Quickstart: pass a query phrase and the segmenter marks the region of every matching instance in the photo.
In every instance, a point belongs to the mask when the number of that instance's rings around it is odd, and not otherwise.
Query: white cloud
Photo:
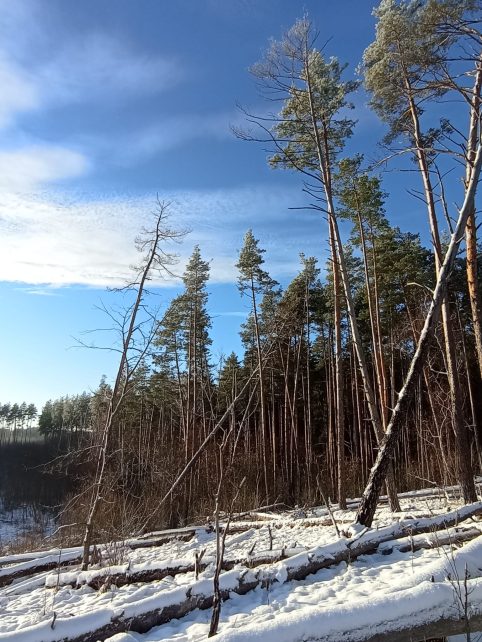
[[[25,191],[32,190],[42,184],[80,176],[88,170],[88,160],[80,153],[61,147],[42,145],[37,145],[10,151],[0,151],[0,190]]]
[[[142,227],[148,225],[149,215],[154,209],[154,198],[148,197],[135,199],[117,198],[86,202],[63,202],[61,198],[17,195],[2,193],[0,197],[0,280],[20,282],[40,286],[47,285],[62,286],[77,284],[98,287],[121,285],[129,275],[129,265],[135,264],[138,256],[134,248],[134,240]],[[181,193],[165,196],[173,201],[171,223],[175,227],[190,227],[192,232],[182,245],[172,245],[168,250],[180,253],[180,262],[175,271],[181,274],[194,245],[199,243],[204,258],[210,261],[212,282],[234,282],[237,277],[235,263],[247,227],[253,227],[262,247],[266,248],[266,265],[276,279],[293,275],[299,268],[298,251],[319,255],[323,253],[324,224],[312,216],[295,215],[286,208],[298,200],[298,190],[257,188]],[[179,282],[169,277],[161,285],[172,285]]]
[[[115,221],[114,210],[109,211],[109,223],[113,228],[110,233],[106,228],[106,211],[102,204],[91,203],[88,209],[81,205],[69,206],[47,198],[31,197],[9,194],[2,194],[0,204],[0,215],[2,230],[0,265],[0,276],[2,280],[22,282],[36,285],[47,284],[59,286],[75,283],[101,286],[118,283],[132,257],[132,244],[118,233],[120,220]]]
[[[26,294],[37,296],[46,297],[58,296],[58,291],[52,288],[46,288],[39,287],[35,288],[29,288],[31,289],[22,288],[21,291]]]
[[[238,110],[228,110],[211,113],[203,114],[182,113],[175,116],[167,116],[159,117],[155,123],[141,126],[115,137],[98,135],[94,136],[84,135],[74,139],[84,147],[94,150],[98,157],[123,166],[135,165],[139,161],[160,153],[164,153],[188,143],[198,140],[221,141],[229,140],[234,141],[232,127],[244,124],[245,118]]]
[[[14,115],[19,112],[31,110],[37,108],[40,104],[40,98],[36,87],[27,73],[26,73],[17,65],[10,61],[0,54],[0,85],[3,89],[0,99],[0,127],[5,127],[11,124]]]

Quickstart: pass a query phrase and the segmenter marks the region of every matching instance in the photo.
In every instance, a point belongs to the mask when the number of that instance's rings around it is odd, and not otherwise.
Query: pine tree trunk
[[[478,281],[477,258],[477,230],[474,206],[469,216],[465,232],[466,246],[466,268],[468,288],[471,308],[475,342],[480,378],[482,382],[482,306]],[[467,151],[466,184],[468,184],[471,176],[478,136],[480,128],[480,110],[481,102],[480,95],[482,87],[482,54],[476,65],[477,70],[472,95]]]
[[[332,263],[333,283],[334,311],[335,349],[335,389],[336,411],[336,436],[337,468],[337,497],[339,505],[342,510],[346,509],[345,472],[345,458],[344,454],[345,444],[345,430],[344,385],[343,360],[342,350],[341,327],[341,309],[340,282],[338,258],[335,243],[333,223],[330,218],[330,232],[329,237]]]
[[[464,203],[460,211],[456,227],[453,234],[440,271],[438,277],[432,300],[416,350],[403,386],[399,394],[398,400],[391,417],[384,440],[363,495],[357,515],[357,522],[367,527],[371,527],[382,485],[395,450],[414,391],[418,378],[421,373],[434,332],[442,304],[446,296],[447,281],[453,265],[470,212],[474,205],[474,200],[482,162],[482,149],[479,145],[474,162],[473,172],[465,196]]]
[[[321,135],[314,107],[310,74],[307,55],[305,66],[306,83],[310,107],[311,121],[317,149],[319,167],[326,198],[329,221],[332,226],[345,298],[348,310],[348,315],[353,341],[355,345],[365,395],[375,433],[378,441],[380,442],[384,433],[383,426],[370,380],[353,301],[348,271],[345,259],[343,246],[339,230],[333,202],[332,184],[330,160],[330,147],[328,141],[327,123],[322,124],[323,130]],[[387,491],[391,510],[395,512],[401,511],[397,495],[393,475],[388,475],[387,480]]]
[[[457,368],[455,341],[453,332],[449,297],[447,288],[445,288],[445,297],[442,303],[442,325],[443,329],[448,383],[449,383],[453,430],[455,435],[456,449],[455,457],[456,469],[456,475],[463,493],[465,503],[476,501],[476,493],[471,462],[468,435],[464,419],[462,399]],[[433,188],[431,182],[429,167],[423,145],[417,110],[412,95],[410,84],[405,80],[409,97],[409,105],[414,131],[414,140],[416,147],[416,155],[423,183],[435,256],[436,272],[438,278],[442,257],[442,251],[435,206]]]
[[[482,471],[482,445],[476,411],[474,397],[474,383],[468,357],[465,333],[462,327],[462,322],[460,316],[460,309],[457,307],[457,314],[459,331],[461,335],[462,348],[463,348],[464,363],[467,379],[467,386],[470,406],[472,419],[472,425],[474,433],[479,471]]]
[[[259,325],[255,293],[253,280],[251,280],[251,291],[255,329],[256,346],[258,363],[258,374],[260,398],[260,416],[261,450],[263,458],[263,474],[265,490],[265,500],[268,504],[270,495],[267,470],[268,468],[266,442],[267,441],[266,428],[266,411],[265,394],[262,357],[261,344],[259,329]]]
[[[474,334],[477,359],[481,382],[482,380],[482,308],[478,280],[478,271],[476,227],[475,208],[470,215],[467,224],[465,237],[466,243],[466,268],[468,289],[470,301]]]

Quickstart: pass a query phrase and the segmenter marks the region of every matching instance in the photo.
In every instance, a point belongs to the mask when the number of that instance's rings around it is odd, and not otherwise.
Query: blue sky
[[[256,112],[266,108],[247,69],[262,56],[270,37],[279,38],[306,10],[320,31],[320,43],[329,40],[326,51],[349,63],[347,77],[353,76],[363,51],[374,36],[373,0],[305,0],[52,0],[0,0],[0,302],[2,309],[0,401],[44,403],[47,399],[95,388],[102,374],[112,375],[115,359],[113,354],[76,348],[75,337],[109,346],[111,339],[103,333],[82,334],[107,325],[98,305],[116,303],[114,294],[105,292],[106,286],[121,284],[135,258],[134,239],[155,208],[156,196],[172,201],[172,224],[193,230],[178,249],[180,257],[178,273],[197,242],[205,259],[211,261],[210,310],[213,315],[214,357],[239,347],[238,329],[247,308],[236,292],[234,264],[246,230],[251,227],[266,251],[266,264],[273,277],[284,283],[297,273],[299,251],[318,257],[323,265],[327,250],[325,221],[312,212],[289,209],[304,204],[300,177],[268,169],[265,152],[259,146],[234,139],[229,126],[243,123],[237,102]],[[351,147],[374,155],[383,130],[360,96],[356,97],[358,126]],[[401,208],[390,207],[390,219],[405,229],[415,229],[420,204],[408,199]],[[157,292],[156,303],[164,308],[178,285],[170,279]],[[386,188],[400,189],[393,175],[388,175]],[[425,218],[420,229],[425,235]]]

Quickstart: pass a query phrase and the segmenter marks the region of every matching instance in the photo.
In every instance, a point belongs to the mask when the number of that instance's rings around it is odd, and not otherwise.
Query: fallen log
[[[468,528],[464,529],[458,529],[444,533],[438,531],[434,533],[411,536],[398,540],[387,542],[382,544],[378,547],[377,552],[386,555],[392,554],[394,550],[404,553],[409,552],[414,553],[423,549],[430,549],[439,548],[443,546],[457,546],[472,540],[482,535],[482,530],[475,528]]]
[[[45,584],[46,588],[57,588],[61,586],[69,586],[73,588],[79,588],[86,585],[96,590],[109,586],[121,587],[126,585],[163,580],[167,577],[190,573],[194,573],[196,569],[195,561],[178,560],[148,568],[137,569],[124,565],[120,571],[118,567],[106,567],[84,572],[74,572],[62,574],[53,573],[46,578]],[[263,552],[258,555],[224,560],[222,566],[222,571],[228,571],[238,566],[243,566],[247,568],[255,568],[259,566],[275,563],[293,556],[307,550],[304,546],[293,549],[286,548]],[[197,568],[200,573],[206,570],[210,565],[215,563],[215,557],[205,557],[198,563]]]
[[[34,557],[35,554],[22,554],[18,556],[9,556],[5,558],[10,565],[0,569],[0,588],[11,584],[15,580],[58,568],[75,565],[82,560],[82,550],[80,546],[59,551],[54,550],[43,553],[39,553],[40,557]],[[200,533],[212,533],[213,529],[211,525],[203,527],[176,529],[158,532],[155,537],[152,533],[148,539],[140,538],[126,540],[122,543],[126,549],[135,550],[144,548],[157,547],[176,541],[188,541]],[[240,533],[253,529],[260,529],[266,524],[254,522],[231,526],[229,530],[230,534]],[[100,545],[98,549],[101,556],[105,547]],[[21,562],[13,563],[20,558]]]
[[[12,566],[21,562],[26,562],[36,560],[50,556],[59,554],[59,547],[38,551],[31,551],[24,553],[17,553],[0,556],[0,568],[2,567],[7,568]],[[79,553],[82,547],[65,547],[61,549],[65,554],[70,553]]]
[[[51,570],[60,566],[68,566],[73,565],[79,562],[80,558],[79,553],[59,553],[43,557],[38,560],[29,560],[4,568],[0,569],[0,587],[7,586],[17,579],[38,573]]]
[[[38,558],[30,556],[26,556],[23,561],[0,568],[0,587],[4,587],[9,585],[14,581],[20,578],[34,575],[38,573],[69,566],[74,566],[82,561],[82,556],[80,547],[71,552],[58,551],[48,555],[43,555]],[[143,548],[159,546],[172,541],[172,538],[167,539],[157,538],[158,539],[145,541],[134,541],[129,544],[126,544],[126,548],[133,550]],[[179,541],[183,541],[181,537]]]
[[[482,514],[482,501],[430,519],[402,521],[376,530],[362,529],[349,539],[343,538],[332,544],[315,548],[270,566],[254,570],[242,568],[222,573],[220,577],[220,591],[223,600],[229,599],[231,593],[243,595],[258,587],[268,587],[276,582],[283,583],[294,580],[302,580],[311,574],[344,561],[350,562],[360,556],[377,549],[380,544],[394,539],[421,534],[454,526],[467,519]],[[46,622],[21,630],[10,631],[6,634],[0,634],[0,640],[31,642],[96,642],[118,633],[129,631],[144,633],[154,627],[182,617],[193,610],[211,608],[213,599],[211,580],[201,580],[186,588],[182,586],[126,605],[122,614],[107,608],[100,614],[96,614],[97,629],[92,630],[92,622],[87,615],[68,617],[57,617],[54,629]],[[102,616],[103,624],[98,624]],[[75,629],[77,635],[71,635]]]
[[[330,545],[320,547],[291,557],[274,565],[270,568],[253,571],[248,569],[238,570],[238,580],[232,585],[229,580],[233,571],[222,574],[220,578],[224,583],[228,580],[229,588],[221,588],[222,599],[227,600],[231,592],[242,595],[258,587],[267,588],[275,582],[283,583],[289,581],[305,579],[309,575],[315,573],[322,569],[344,562],[350,562],[360,556],[376,551],[380,544],[394,539],[413,536],[449,528],[482,513],[482,502],[476,503],[431,519],[411,520],[394,524],[375,531],[365,529],[347,541],[343,539]],[[212,607],[212,595],[207,595],[194,585],[185,592],[186,599],[182,602],[150,611],[142,616],[135,616],[126,622],[128,628],[122,629],[121,619],[116,621],[114,633],[109,631],[108,635],[128,630],[143,633],[151,628],[182,617],[196,608],[203,609]],[[94,642],[95,637],[75,639],[71,642]],[[97,639],[103,639],[103,631],[96,631]]]
[[[463,606],[456,598],[458,587],[449,581],[432,582],[425,580],[414,586],[382,596],[371,597],[358,601],[355,613],[350,605],[339,605],[326,609],[321,604],[316,606],[299,620],[291,614],[281,614],[274,620],[256,624],[256,631],[249,625],[241,629],[230,629],[220,633],[219,642],[250,642],[254,639],[277,639],[301,642],[308,639],[312,642],[394,642],[424,642],[436,638],[440,640],[452,635],[474,633],[482,629],[482,578],[467,579],[468,604],[466,617]]]
[[[199,531],[213,532],[213,528],[211,524],[207,523],[208,524],[190,526],[172,529],[166,529],[155,531],[151,531],[136,537],[135,541],[147,539],[166,538],[167,540],[178,539],[185,537],[192,537]]]
[[[330,545],[320,547],[305,554],[307,559],[303,559],[303,554],[290,559],[285,562],[287,577],[291,580],[300,580],[321,569],[344,561],[349,562],[362,555],[375,551],[380,544],[395,539],[451,528],[466,520],[482,514],[482,502],[477,502],[451,512],[431,518],[404,520],[376,530],[370,530],[362,527],[358,532],[353,528],[351,539],[343,539]]]
[[[286,512],[291,511],[294,509],[281,501],[276,503],[267,505],[254,509],[234,514],[231,519],[232,523],[247,517],[254,517],[258,519],[268,520],[273,518],[273,513]]]
[[[402,492],[397,494],[400,500],[429,498],[438,497],[450,497],[453,499],[460,499],[462,494],[459,485],[443,486],[434,485],[432,488],[427,488]],[[351,498],[347,499],[347,510],[355,509],[360,505],[361,497],[356,498]],[[482,477],[476,477],[475,482],[476,488],[479,494],[482,492]],[[379,498],[379,504],[388,504],[388,497],[382,494]],[[339,510],[338,504],[332,505],[332,510],[336,511]]]
[[[118,567],[107,567],[80,573],[52,574],[47,577],[45,583],[46,588],[57,588],[61,586],[69,586],[75,589],[86,585],[95,590],[114,586],[118,588],[126,585],[151,582],[186,573],[194,573],[196,568],[195,561],[177,560],[156,567],[136,569],[125,565],[120,571]],[[391,541],[380,545],[373,549],[371,553],[379,552],[385,555],[389,555],[395,550],[402,552],[415,552],[419,550],[434,548],[447,545],[458,545],[474,539],[482,534],[481,530],[474,528],[469,528],[443,533],[438,532],[427,535],[416,535],[412,537],[406,537],[399,541]],[[291,549],[284,548],[270,551],[264,551],[255,556],[223,560],[222,571],[228,571],[238,566],[242,566],[252,569],[263,565],[272,564],[289,558],[308,550],[304,548]],[[215,560],[211,557],[204,557],[202,562],[198,563],[198,571],[203,573]]]
[[[458,613],[450,617],[441,617],[437,620],[420,625],[416,627],[412,625],[408,625],[405,629],[378,634],[358,642],[424,642],[436,638],[443,640],[450,636],[472,634],[473,637],[467,639],[479,639],[473,634],[482,631],[482,612],[479,607],[471,616],[468,621]]]
[[[173,541],[188,541],[192,539],[197,535],[201,533],[214,533],[214,528],[210,523],[209,525],[162,531],[157,531],[146,534],[134,539],[129,539],[125,541],[125,547],[134,550],[142,548],[157,547]],[[235,534],[244,532],[253,529],[262,529],[267,524],[264,522],[246,522],[242,524],[234,524],[229,527],[230,534]],[[225,525],[221,524],[221,531],[223,531]]]
[[[456,588],[448,581],[435,582],[423,581],[419,585],[383,596],[359,601],[355,613],[350,605],[340,605],[327,609],[321,604],[313,607],[312,611],[299,619],[290,614],[281,613],[274,619],[256,623],[256,630],[253,625],[240,628],[232,628],[218,634],[219,642],[250,642],[254,640],[277,639],[299,642],[306,640],[313,642],[394,642],[425,642],[430,639],[444,639],[450,635],[473,633],[482,630],[482,580],[478,578],[466,580],[469,594],[468,617],[464,615],[463,608],[454,601]]]

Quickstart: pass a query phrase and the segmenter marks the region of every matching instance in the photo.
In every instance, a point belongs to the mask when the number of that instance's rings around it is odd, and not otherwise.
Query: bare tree
[[[127,393],[134,374],[142,363],[153,337],[152,316],[147,331],[144,322],[140,317],[140,313],[147,312],[144,301],[147,283],[156,275],[171,274],[170,268],[176,260],[176,255],[165,251],[161,246],[168,241],[179,241],[187,232],[173,229],[167,226],[169,203],[159,201],[153,230],[144,230],[142,237],[136,241],[137,250],[143,254],[143,258],[135,271],[134,279],[122,289],[135,293],[134,302],[124,315],[121,327],[121,338],[120,359],[114,384],[110,392],[108,402],[102,420],[97,456],[96,468],[84,534],[83,543],[82,570],[88,570],[90,558],[90,547],[92,542],[95,519],[101,502],[108,458],[109,440],[115,419],[118,414]]]
[[[224,459],[224,453],[231,431],[231,429],[226,435],[219,449],[219,475],[217,491],[215,497],[215,510],[214,514],[215,520],[216,544],[216,557],[215,570],[213,580],[213,609],[208,637],[212,637],[217,634],[221,609],[222,598],[219,580],[223,567],[226,537],[228,533],[234,510],[234,506],[241,490],[246,480],[246,476],[242,479],[231,501],[225,524],[222,533],[220,526],[220,497],[225,480]],[[232,466],[233,461],[231,458],[228,469]]]

